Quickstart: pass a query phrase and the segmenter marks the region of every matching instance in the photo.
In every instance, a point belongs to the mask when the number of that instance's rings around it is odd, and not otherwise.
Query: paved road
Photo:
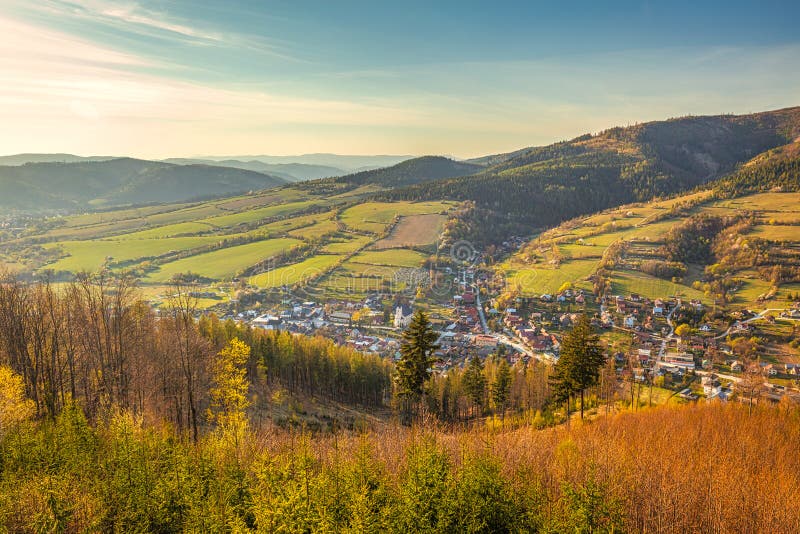
[[[674,306],[668,314],[666,318],[667,323],[670,328],[668,335],[664,338],[663,338],[661,347],[659,351],[658,361],[662,361],[664,358],[669,340],[674,336],[674,325],[672,321],[672,317],[676,310],[680,308],[681,304],[681,300],[679,297],[676,302],[676,306]]]
[[[480,298],[480,292],[476,284],[472,284],[472,287],[475,292],[476,300],[476,305],[483,330],[485,334],[490,334],[487,323]]]
[[[734,382],[740,382],[742,379],[742,377],[738,377],[733,375],[721,374],[715,371],[695,370],[695,373],[700,376],[707,376],[713,374],[720,378]],[[767,382],[765,379],[765,383]]]

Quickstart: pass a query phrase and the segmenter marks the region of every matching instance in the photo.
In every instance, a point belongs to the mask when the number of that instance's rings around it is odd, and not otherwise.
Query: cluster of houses
[[[800,302],[796,302],[798,303],[794,303],[794,306],[788,309],[783,311],[780,315],[781,317],[796,320],[800,320]]]
[[[373,314],[380,317],[380,324],[383,324],[383,307],[380,296],[371,296],[363,302],[339,301],[330,301],[324,305],[312,301],[298,302],[284,302],[285,308],[277,313],[269,313],[258,316],[253,312],[246,312],[236,319],[247,321],[254,327],[266,330],[278,330],[298,334],[313,334],[324,328],[325,334],[337,344],[367,353],[371,353],[386,357],[399,358],[399,340],[389,336],[378,336],[365,333],[354,324],[353,317],[357,313],[369,323]]]
[[[368,326],[378,326],[385,325],[385,320],[383,300],[384,296],[378,293],[368,295],[363,301],[337,300],[329,300],[325,306],[325,318],[334,323],[349,325],[354,322]]]
[[[626,297],[624,296],[603,297],[600,304],[600,326],[607,328],[618,326],[629,329],[654,331],[660,318],[665,318],[677,304],[677,300],[650,299],[634,293]],[[689,304],[699,310],[702,310],[702,303],[693,300]]]
[[[464,292],[453,297],[453,307],[454,322],[446,328],[454,332],[460,332],[483,333],[481,325],[479,313],[476,302],[476,294],[470,289],[464,290]]]
[[[559,339],[553,334],[548,332],[543,323],[543,315],[540,311],[531,313],[527,322],[522,319],[517,313],[516,308],[508,308],[506,312],[503,322],[505,329],[508,333],[521,341],[526,347],[535,352],[557,354],[560,347]],[[556,318],[560,325],[568,321],[570,322],[576,319],[576,314],[564,314]]]
[[[358,328],[351,328],[343,332],[339,332],[335,335],[332,338],[337,345],[345,346],[361,352],[375,354],[384,357],[390,357],[397,361],[400,357],[400,342],[396,339],[389,337],[381,337],[362,333]]]
[[[465,365],[469,359],[476,356],[484,359],[497,350],[498,342],[497,337],[489,335],[460,332],[446,328],[437,341],[439,348],[434,354],[438,360],[434,365],[434,370],[438,372],[445,372],[454,367]]]
[[[323,306],[311,301],[304,302],[286,302],[287,307],[276,314],[269,313],[252,318],[249,322],[254,327],[266,330],[279,330],[302,334],[310,334],[327,323]]]

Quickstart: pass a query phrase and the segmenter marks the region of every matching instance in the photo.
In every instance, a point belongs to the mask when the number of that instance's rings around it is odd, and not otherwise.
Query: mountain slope
[[[796,141],[765,152],[748,162],[730,176],[720,180],[716,187],[719,196],[726,197],[732,197],[755,192],[774,191],[800,191],[800,137]]]
[[[390,188],[408,186],[443,179],[468,175],[483,169],[478,165],[455,161],[445,157],[437,156],[426,156],[405,161],[389,167],[365,171],[336,178],[334,182],[358,185],[372,184]]]
[[[677,193],[721,177],[760,153],[783,145],[800,135],[800,107],[742,116],[687,117],[642,124],[625,128],[613,128],[596,135],[585,135],[569,141],[515,152],[507,155],[488,156],[482,160],[494,165],[472,175],[418,184],[385,193],[386,198],[414,200],[447,198],[473,201],[484,214],[518,228],[548,226],[570,218],[616,205]]]
[[[284,179],[251,171],[216,166],[194,165],[179,165],[126,158],[119,158],[114,160],[70,163],[31,163],[19,166],[0,167],[0,207],[22,210],[61,209],[79,208],[97,204],[118,205],[137,203],[181,201],[205,197],[226,195],[279,186],[287,183]]]

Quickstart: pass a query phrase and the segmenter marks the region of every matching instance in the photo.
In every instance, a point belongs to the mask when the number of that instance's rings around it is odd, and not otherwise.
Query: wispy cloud
[[[233,48],[267,55],[289,61],[302,61],[289,51],[289,44],[268,39],[263,36],[249,35],[223,31],[210,27],[208,23],[182,19],[164,11],[155,10],[137,2],[105,0],[38,0],[34,3],[23,0],[8,0],[10,4],[16,4],[18,12],[35,14],[52,25],[62,25],[69,21],[87,24],[95,28],[104,28],[117,32],[135,35],[142,38],[164,40],[191,46],[215,46]]]
[[[154,11],[146,8],[135,2],[113,2],[102,0],[41,0],[34,3],[27,3],[25,8],[54,16],[77,18],[114,26],[119,28],[123,27],[129,31],[149,34],[170,34],[179,37],[202,41],[220,42],[224,40],[223,34],[193,26],[184,21],[176,21],[166,13]]]
[[[125,144],[134,132],[137,140],[125,153],[152,153],[165,148],[163,134],[176,154],[196,144],[210,151],[215,143],[234,146],[265,133],[275,137],[283,130],[312,125],[320,129],[340,127],[371,127],[387,125],[422,125],[426,119],[419,112],[389,103],[361,102],[342,99],[306,98],[248,90],[235,90],[178,80],[145,72],[141,67],[157,66],[142,58],[103,47],[63,33],[0,16],[0,32],[5,37],[0,42],[0,114],[4,119],[4,127],[0,135],[0,146],[11,147],[38,136],[40,142],[57,143],[60,138],[65,145],[75,142],[76,133],[97,138],[86,139],[99,147],[110,142]]]

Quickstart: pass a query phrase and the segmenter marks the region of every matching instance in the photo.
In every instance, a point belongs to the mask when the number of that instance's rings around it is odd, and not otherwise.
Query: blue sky
[[[551,142],[617,125],[690,114],[739,113],[800,105],[800,2],[572,2],[483,2],[211,1],[5,0],[0,8],[0,113],[6,123],[0,135],[4,152],[61,151],[89,154],[125,154],[146,157],[253,154],[294,154],[312,152],[478,155]]]

